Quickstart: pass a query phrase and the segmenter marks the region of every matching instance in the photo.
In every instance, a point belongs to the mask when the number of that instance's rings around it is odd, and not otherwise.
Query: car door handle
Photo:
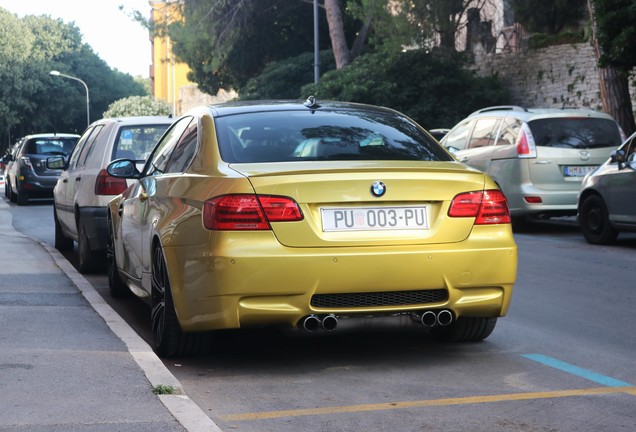
[[[77,176],[79,177],[76,177],[75,182],[76,180],[76,182],[81,180],[81,177]]]

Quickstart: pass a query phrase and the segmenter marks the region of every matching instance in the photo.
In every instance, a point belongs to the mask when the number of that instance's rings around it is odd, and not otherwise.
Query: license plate
[[[584,166],[564,166],[564,175],[570,177],[582,177],[586,175],[593,170],[598,166],[586,165]]]
[[[321,208],[321,214],[323,231],[341,231],[404,230],[429,229],[429,218],[427,206],[398,206],[396,207],[366,207],[344,208]]]

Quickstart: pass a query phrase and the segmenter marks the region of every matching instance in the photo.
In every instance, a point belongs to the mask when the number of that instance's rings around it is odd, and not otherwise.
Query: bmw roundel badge
[[[384,195],[386,191],[386,187],[384,183],[380,181],[376,181],[374,182],[373,182],[370,189],[373,196],[378,197],[380,197]]]

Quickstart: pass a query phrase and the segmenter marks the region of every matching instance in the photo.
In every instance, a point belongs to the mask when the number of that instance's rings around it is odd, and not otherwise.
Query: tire
[[[29,197],[27,193],[17,188],[17,190],[16,201],[19,206],[26,205],[27,205],[29,201]]]
[[[96,273],[102,271],[104,268],[104,258],[102,253],[96,252],[91,250],[89,240],[83,223],[82,223],[81,217],[78,222],[78,243],[79,269],[80,273],[87,274]]]
[[[579,219],[579,223],[581,231],[586,240],[591,244],[600,245],[608,245],[613,243],[616,239],[618,235],[618,231],[613,228],[610,223],[607,208],[602,198],[598,195],[591,195],[586,197],[580,207]]]
[[[444,342],[478,342],[483,340],[491,334],[495,327],[498,318],[478,317],[460,317],[448,326],[430,328],[431,333],[436,340]]]
[[[204,337],[199,333],[188,333],[182,331],[175,310],[170,285],[168,271],[161,246],[157,245],[154,249],[151,274],[152,294],[151,324],[153,337],[152,341],[153,349],[158,356],[165,358],[191,356],[200,353],[203,347]]]
[[[54,246],[57,250],[62,252],[69,251],[73,249],[73,240],[66,237],[63,232],[59,221],[55,207],[53,208],[55,231]]]
[[[12,187],[10,184],[9,191],[9,196],[10,202],[15,203],[16,203],[17,199],[17,194],[13,192]]]
[[[122,280],[117,267],[114,243],[114,237],[112,223],[109,216],[107,223],[108,223],[108,238],[106,254],[107,271],[110,295],[115,298],[121,298],[130,297],[132,293],[127,286]]]

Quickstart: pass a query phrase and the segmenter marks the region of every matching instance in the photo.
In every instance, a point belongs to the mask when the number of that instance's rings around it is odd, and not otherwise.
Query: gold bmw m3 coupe
[[[417,124],[396,111],[372,106],[338,102],[323,102],[310,98],[305,102],[241,102],[196,108],[179,118],[159,140],[141,173],[132,160],[118,159],[108,166],[110,176],[137,180],[109,203],[108,275],[111,294],[118,297],[131,292],[150,303],[154,351],[164,357],[196,354],[210,330],[269,325],[298,328],[306,332],[334,331],[343,320],[375,316],[412,317],[415,325],[426,326],[436,339],[452,341],[481,341],[492,333],[498,318],[506,314],[516,276],[517,256],[506,199],[488,175],[461,164]]]

